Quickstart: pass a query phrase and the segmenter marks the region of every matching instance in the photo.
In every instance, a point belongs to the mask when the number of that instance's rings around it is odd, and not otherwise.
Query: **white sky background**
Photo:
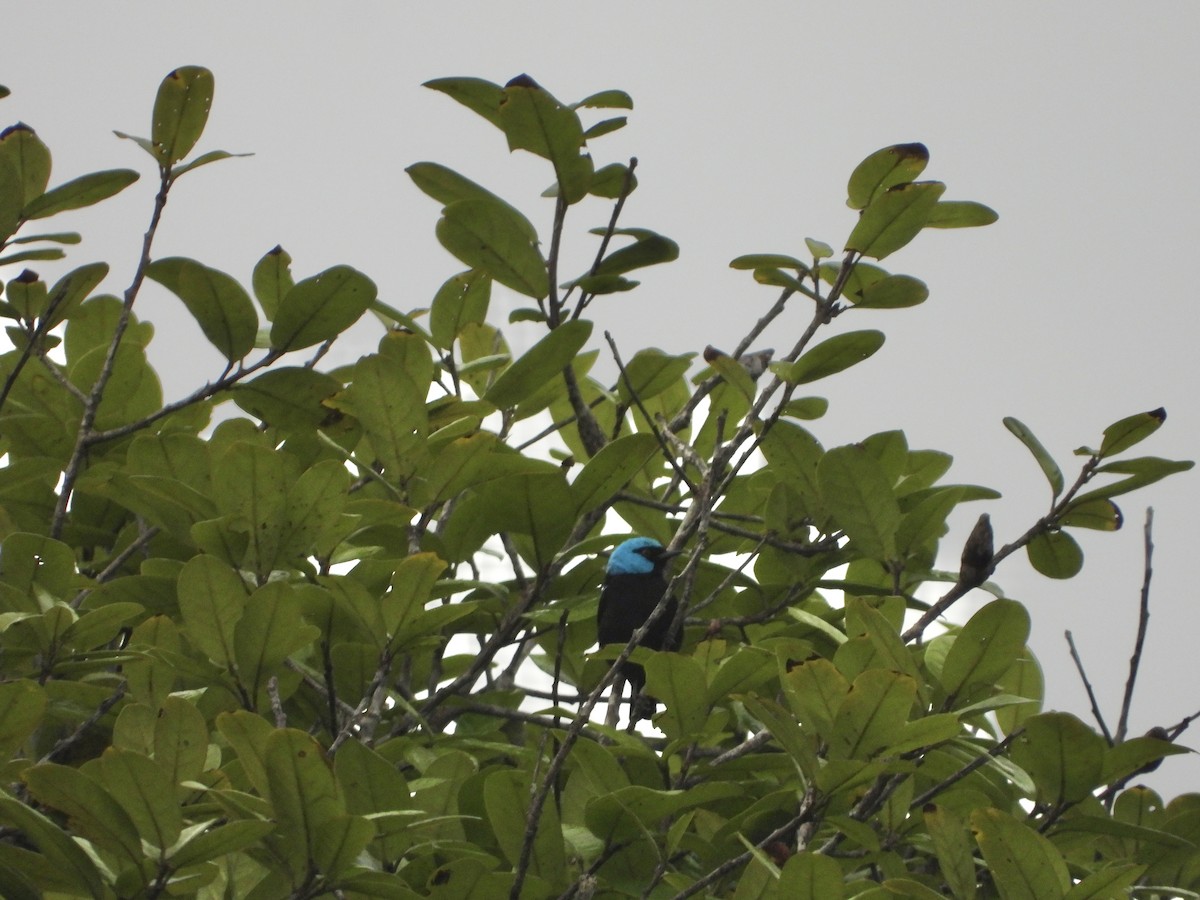
[[[889,336],[883,351],[852,371],[810,387],[832,404],[812,431],[829,447],[900,427],[911,445],[953,453],[952,480],[995,486],[1005,498],[965,508],[944,545],[951,565],[978,512],[991,513],[999,545],[1017,537],[1048,508],[1049,492],[1033,459],[1000,423],[1005,414],[1023,419],[1058,458],[1070,483],[1076,445],[1098,443],[1103,427],[1126,415],[1165,405],[1170,420],[1139,452],[1173,458],[1200,457],[1194,262],[1200,219],[1194,124],[1200,80],[1200,5],[881,3],[459,3],[27,3],[5,12],[0,79],[14,94],[0,103],[0,122],[31,124],[55,154],[52,184],[105,167],[138,167],[144,179],[123,195],[52,226],[83,231],[66,264],[104,259],[114,267],[105,289],[121,292],[133,269],[155,186],[149,157],[111,129],[146,135],[156,85],[175,66],[198,63],[215,70],[217,91],[208,130],[199,147],[257,154],[204,168],[179,182],[167,207],[155,255],[188,255],[248,282],[255,261],[277,243],[291,253],[297,279],[342,262],[370,274],[386,301],[404,310],[426,306],[443,280],[462,268],[433,238],[439,207],[411,185],[403,167],[423,159],[447,164],[519,205],[547,236],[552,206],[537,196],[552,178],[545,162],[509,153],[498,130],[421,82],[454,74],[504,81],[525,71],[565,103],[609,87],[627,90],[636,101],[628,127],[593,144],[597,165],[638,156],[639,183],[621,223],[654,229],[680,242],[678,262],[641,272],[639,290],[595,302],[596,339],[609,328],[626,356],[650,344],[674,353],[733,346],[777,294],[726,265],[737,254],[771,251],[803,256],[806,235],[841,246],[854,221],[844,204],[846,179],[857,161],[888,143],[923,141],[933,155],[925,176],[948,182],[947,198],[987,202],[1001,217],[988,229],[924,233],[883,265],[927,281],[932,297],[917,309],[847,315],[830,332],[879,327]],[[1171,724],[1200,708],[1195,658],[1199,476],[1193,471],[1120,499],[1127,527],[1117,534],[1078,533],[1088,559],[1082,576],[1063,584],[1040,577],[1019,554],[1003,564],[995,579],[1031,609],[1034,647],[1047,671],[1048,704],[1090,719],[1085,695],[1069,661],[1062,630],[1071,629],[1114,728],[1137,618],[1144,508],[1156,507],[1152,615],[1132,729]],[[219,374],[221,363],[176,299],[148,284],[137,312],[159,329],[151,353],[171,398]],[[566,277],[583,268],[596,250],[586,228],[606,223],[610,206],[595,201],[568,218]],[[1200,789],[1200,756],[1170,760],[1147,781],[1169,794]],[[791,346],[810,313],[799,299],[762,342],[781,350]],[[343,363],[373,349],[379,330],[369,322],[329,358]],[[498,287],[491,308],[497,322],[510,298]],[[32,264],[47,279],[65,264]],[[1200,747],[1195,727],[1183,740]]]

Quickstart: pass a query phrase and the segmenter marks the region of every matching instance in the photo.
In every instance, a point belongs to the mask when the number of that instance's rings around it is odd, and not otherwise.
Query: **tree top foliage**
[[[817,438],[827,402],[806,387],[869,359],[885,342],[883,329],[842,325],[925,302],[926,284],[881,264],[926,229],[987,226],[997,214],[924,178],[930,154],[916,142],[879,149],[851,171],[846,202],[859,216],[844,241],[740,256],[730,263],[770,290],[756,325],[729,347],[679,356],[594,335],[587,309],[638,287],[638,270],[677,258],[673,240],[625,219],[637,160],[597,163],[591,151],[625,122],[633,100],[615,89],[567,105],[523,74],[503,86],[471,77],[428,82],[548,165],[542,225],[491,190],[434,161],[408,167],[413,183],[441,206],[436,237],[462,265],[420,310],[384,303],[369,276],[345,264],[304,276],[278,245],[240,278],[191,257],[158,257],[154,243],[176,180],[236,154],[197,150],[214,100],[213,73],[193,65],[173,70],[158,87],[148,137],[117,132],[147,153],[157,190],[132,280],[121,295],[97,293],[109,266],[86,262],[50,281],[27,269],[4,283],[0,303],[12,349],[0,357],[0,880],[5,897],[397,897],[1070,898],[1184,895],[1200,890],[1200,795],[1164,800],[1134,780],[1173,753],[1189,720],[1133,738],[1126,731],[1148,600],[1117,725],[1042,709],[1042,671],[1028,649],[1029,613],[990,579],[1017,552],[1049,578],[1072,578],[1084,564],[1075,529],[1117,530],[1123,521],[1114,499],[1193,465],[1135,453],[1166,421],[1163,409],[1129,415],[1098,431],[1067,472],[1020,420],[1004,420],[1051,486],[1051,505],[1023,534],[998,542],[987,515],[995,490],[945,480],[952,459],[889,430],[830,448]],[[94,172],[51,186],[51,153],[32,128],[20,123],[0,132],[0,265],[59,261],[81,235],[38,229],[44,219],[106,200],[141,177],[135,168]],[[675,608],[676,653],[616,645],[594,650],[603,554],[633,533],[680,552],[656,618]],[[157,285],[176,296],[226,363],[186,397],[167,404],[145,351],[154,334],[137,299]],[[612,683],[628,659],[641,664],[658,707],[649,726],[637,728]],[[330,345],[367,313],[382,323],[377,350],[344,367],[321,366]],[[526,300],[503,324],[488,314],[496,286]],[[946,519],[963,503],[981,511],[970,535],[950,535]],[[988,599],[960,626],[942,616],[968,593]],[[795,305],[811,312],[801,334],[783,334],[777,319]],[[590,247],[585,270],[561,271],[565,243]],[[527,351],[516,354],[501,327],[537,330]],[[592,373],[602,352],[619,373],[610,384]]]

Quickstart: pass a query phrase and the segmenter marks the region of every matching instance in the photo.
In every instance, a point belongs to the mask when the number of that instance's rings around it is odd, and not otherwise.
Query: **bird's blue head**
[[[663,550],[663,545],[656,540],[644,537],[636,537],[627,540],[618,545],[609,557],[606,569],[607,574],[624,575],[648,574],[654,571]]]

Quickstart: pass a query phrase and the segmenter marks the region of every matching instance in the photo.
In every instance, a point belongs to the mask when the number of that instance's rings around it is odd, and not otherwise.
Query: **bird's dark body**
[[[635,546],[631,548],[623,545],[615,553],[607,571],[601,592],[597,620],[599,644],[626,644],[637,629],[644,624],[663,596],[667,586],[664,568],[671,557],[659,543],[646,539],[635,539],[626,543]],[[655,650],[676,650],[679,645],[678,635],[672,642],[667,639],[678,605],[672,597],[663,613],[653,624],[640,645]],[[623,673],[637,694],[645,682],[644,669],[640,665],[628,663]],[[632,559],[631,552],[641,558],[633,562],[645,571],[617,571],[624,559]]]

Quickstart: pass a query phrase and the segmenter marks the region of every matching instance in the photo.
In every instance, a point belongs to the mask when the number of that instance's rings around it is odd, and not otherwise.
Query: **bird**
[[[597,620],[599,645],[628,643],[634,632],[644,624],[665,593],[668,584],[664,572],[666,565],[680,551],[668,551],[656,540],[645,537],[634,537],[620,543],[609,557],[600,596]],[[680,639],[669,634],[677,609],[676,599],[671,598],[661,616],[657,618],[646,634],[640,645],[654,650],[676,650]],[[634,698],[639,695],[645,682],[645,672],[642,665],[627,663],[622,673],[631,686]]]

